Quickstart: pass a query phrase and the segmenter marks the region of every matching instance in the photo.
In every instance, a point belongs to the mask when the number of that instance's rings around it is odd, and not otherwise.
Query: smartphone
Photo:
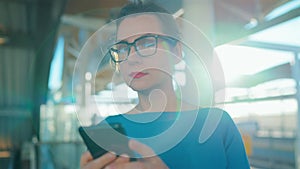
[[[97,125],[85,127],[82,126],[78,129],[81,136],[83,140],[94,159],[95,159],[101,156],[110,151],[116,153],[116,155],[126,154],[130,156],[128,157],[133,157],[133,152],[129,149],[128,145],[128,141],[129,141],[126,135],[125,130],[120,123],[116,123],[112,124],[107,124]],[[136,159],[132,158],[129,160],[133,161]]]

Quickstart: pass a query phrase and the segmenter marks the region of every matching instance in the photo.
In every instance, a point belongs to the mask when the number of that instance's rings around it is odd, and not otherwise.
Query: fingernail
[[[135,140],[129,140],[129,147],[133,147],[135,143]]]
[[[109,153],[110,157],[115,157],[115,152],[111,152]]]
[[[106,166],[105,169],[114,169],[116,168],[112,165],[108,165],[110,166]]]
[[[122,157],[129,158],[129,155],[127,154],[121,154],[120,156]]]

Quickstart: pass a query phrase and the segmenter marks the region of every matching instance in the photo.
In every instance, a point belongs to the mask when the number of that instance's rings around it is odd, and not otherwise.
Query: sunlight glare
[[[229,45],[223,45],[216,48],[216,52],[218,56],[224,71],[225,78],[227,82],[230,82],[242,75],[252,75],[259,72],[272,67],[285,63],[293,61],[293,57],[290,53],[281,51],[270,50],[250,47],[243,46]]]

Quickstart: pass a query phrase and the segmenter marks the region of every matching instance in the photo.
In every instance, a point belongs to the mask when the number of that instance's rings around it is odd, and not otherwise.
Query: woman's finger
[[[130,140],[129,143],[129,147],[133,150],[137,152],[141,155],[143,156],[143,157],[142,161],[139,161],[135,163],[131,163],[128,165],[125,166],[127,167],[148,168],[162,169],[166,169],[168,168],[164,162],[158,157],[150,147],[146,145],[135,140]],[[131,165],[133,166],[128,166]]]
[[[87,151],[83,153],[80,159],[80,166],[81,168],[87,164],[89,162],[93,160],[93,158],[89,151]]]
[[[139,142],[135,140],[130,140],[129,143],[130,150],[131,149],[135,151],[141,155],[143,155],[141,156],[145,158],[147,157],[151,157],[156,156],[156,155],[152,149],[146,145]]]
[[[105,169],[109,169],[111,168],[115,169],[117,166],[117,168],[121,166],[124,166],[125,163],[129,163],[130,161],[130,159],[128,155],[124,154],[125,155],[120,155],[117,159],[105,167]]]
[[[123,163],[113,164],[108,166],[104,169],[146,169],[146,166],[144,165],[145,164],[139,161],[136,162]]]
[[[96,159],[91,161],[84,166],[82,166],[86,168],[84,169],[99,169],[104,167],[115,160],[116,158],[116,156],[112,153],[107,153],[102,156]]]
[[[123,163],[131,161],[130,160],[129,156],[127,154],[123,154],[119,156],[114,162],[115,163]]]

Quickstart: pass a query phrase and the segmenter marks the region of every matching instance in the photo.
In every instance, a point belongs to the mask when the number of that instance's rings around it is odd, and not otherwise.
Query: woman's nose
[[[129,63],[136,63],[141,62],[141,58],[142,59],[139,55],[134,46],[131,46],[130,49],[127,61],[129,61]]]

